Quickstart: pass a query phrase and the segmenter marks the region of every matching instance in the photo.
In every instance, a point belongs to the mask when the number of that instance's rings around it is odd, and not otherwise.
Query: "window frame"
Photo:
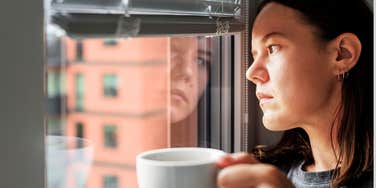
[[[18,1],[7,0],[3,0],[0,7],[3,26],[0,37],[1,41],[0,47],[3,52],[0,58],[4,62],[3,66],[0,70],[1,79],[1,85],[4,87],[0,93],[0,102],[2,105],[2,111],[0,121],[3,129],[0,133],[1,146],[4,150],[4,154],[0,158],[2,169],[2,180],[0,183],[0,187],[22,187],[39,188],[44,187],[45,183],[45,126],[46,121],[45,114],[45,107],[44,103],[47,99],[45,84],[47,80],[44,67],[45,58],[43,15],[43,0],[30,1],[24,2],[21,7]],[[22,12],[22,14],[18,14],[14,12]]]

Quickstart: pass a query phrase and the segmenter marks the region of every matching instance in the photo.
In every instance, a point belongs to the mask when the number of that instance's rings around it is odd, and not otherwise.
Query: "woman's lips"
[[[175,98],[179,100],[182,100],[188,102],[188,98],[187,97],[183,91],[178,89],[172,89],[171,92],[171,98]]]
[[[262,105],[266,103],[271,101],[272,98],[261,98],[260,101],[260,105]]]
[[[264,93],[258,92],[257,91],[256,95],[259,100],[260,106],[271,101],[273,98],[272,96]]]

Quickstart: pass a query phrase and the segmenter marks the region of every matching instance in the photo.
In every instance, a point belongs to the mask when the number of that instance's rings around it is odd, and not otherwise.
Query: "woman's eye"
[[[199,57],[197,60],[197,64],[200,66],[204,66],[209,63],[208,62],[208,61],[203,58]]]
[[[197,64],[199,65],[203,65],[205,62],[203,59],[199,58],[197,60]]]
[[[267,47],[268,53],[268,54],[272,54],[279,50],[280,48],[280,46],[278,45],[271,45]]]

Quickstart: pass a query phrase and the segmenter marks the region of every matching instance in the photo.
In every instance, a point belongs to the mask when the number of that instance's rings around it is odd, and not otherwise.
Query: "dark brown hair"
[[[259,6],[258,13],[270,2],[278,3],[296,10],[302,13],[304,22],[318,28],[317,38],[325,41],[329,41],[346,32],[355,34],[361,42],[362,46],[362,50],[357,65],[352,68],[349,72],[349,76],[343,79],[342,96],[342,104],[336,115],[336,120],[340,123],[338,132],[336,136],[339,146],[339,153],[337,165],[338,169],[334,174],[332,178],[332,187],[338,187],[341,185],[349,185],[353,182],[373,172],[373,14],[367,5],[363,0],[264,0]],[[279,143],[272,148],[267,150],[259,157],[261,161],[278,165],[291,165],[296,162],[303,160],[308,163],[313,163],[313,158],[308,136],[304,130],[300,128],[285,131]],[[333,146],[333,137],[332,139],[332,148]]]

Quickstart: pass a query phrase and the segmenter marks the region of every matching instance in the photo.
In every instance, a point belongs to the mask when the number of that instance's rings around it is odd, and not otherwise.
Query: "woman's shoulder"
[[[288,178],[298,187],[301,187],[298,185],[314,184],[319,185],[319,183],[325,184],[330,185],[330,183],[334,170],[315,172],[308,172],[303,170],[304,161],[298,161],[300,162],[296,162],[288,164],[278,163],[280,164],[275,164],[275,166],[285,173]],[[354,178],[352,181],[347,183],[348,184],[339,187],[343,188],[354,188],[352,187],[361,188],[372,188],[373,186],[373,171],[368,171],[363,174],[358,178]]]
[[[373,188],[373,176],[373,171],[368,171],[358,178],[357,178],[353,180],[347,184],[343,186],[340,187],[342,188],[350,188],[354,187],[359,188]],[[290,163],[277,163],[272,165],[274,165],[291,179],[292,174],[295,174],[292,172],[296,172],[299,171],[304,163],[304,161],[296,161],[298,162]],[[321,173],[320,177],[324,177],[323,172],[319,172]],[[328,178],[330,179],[331,177],[329,174]],[[306,175],[310,173],[304,173]],[[314,175],[317,176],[317,174]],[[307,179],[307,177],[304,178]]]

